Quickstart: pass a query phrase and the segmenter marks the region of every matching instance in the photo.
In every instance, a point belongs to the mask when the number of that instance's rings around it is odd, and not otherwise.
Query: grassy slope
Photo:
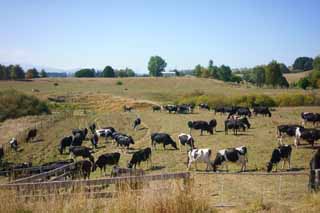
[[[312,71],[313,70],[309,71],[308,71],[296,73],[290,73],[284,74],[285,77],[289,83],[291,83],[299,81],[299,79],[300,79],[309,75]]]

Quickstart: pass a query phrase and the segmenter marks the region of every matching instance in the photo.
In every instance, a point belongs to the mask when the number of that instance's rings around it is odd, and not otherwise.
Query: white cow
[[[187,161],[188,166],[188,170],[190,169],[192,161],[193,162],[195,162],[195,167],[197,171],[197,162],[203,162],[207,164],[207,166],[206,170],[209,170],[207,169],[212,168],[211,163],[211,149],[207,148],[208,149],[193,149],[188,152],[188,163]]]

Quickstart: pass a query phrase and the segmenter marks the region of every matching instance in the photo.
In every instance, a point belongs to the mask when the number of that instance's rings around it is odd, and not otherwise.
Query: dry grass
[[[297,82],[298,81],[302,78],[307,76],[313,71],[306,71],[304,72],[294,73],[290,73],[284,74],[285,77],[289,83]]]

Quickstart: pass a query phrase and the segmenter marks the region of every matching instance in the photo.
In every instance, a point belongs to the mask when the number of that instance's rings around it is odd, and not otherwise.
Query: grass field
[[[276,108],[271,118],[267,117],[252,117],[250,120],[252,128],[235,136],[231,132],[225,136],[223,122],[227,116],[197,109],[193,114],[169,114],[165,112],[152,112],[150,105],[155,101],[159,103],[173,100],[175,97],[198,90],[211,94],[237,95],[244,94],[267,94],[274,95],[284,93],[302,93],[301,90],[260,89],[248,87],[244,85],[236,86],[208,79],[186,78],[125,78],[122,86],[115,85],[118,79],[38,79],[32,82],[1,82],[0,90],[11,88],[30,93],[33,87],[39,89],[40,93],[34,93],[37,97],[44,98],[51,95],[66,95],[69,103],[75,103],[87,109],[87,114],[80,116],[68,116],[61,118],[55,122],[40,129],[39,141],[34,143],[20,143],[22,151],[18,153],[8,150],[6,152],[6,160],[20,162],[31,160],[35,165],[55,160],[70,158],[68,154],[60,155],[57,149],[60,139],[64,136],[70,135],[73,128],[86,127],[89,123],[96,122],[98,126],[113,126],[119,131],[133,136],[135,143],[130,150],[122,152],[120,165],[125,167],[133,151],[143,147],[150,146],[150,134],[154,132],[168,132],[177,142],[177,137],[181,132],[188,133],[187,120],[209,120],[214,118],[218,121],[217,132],[213,135],[200,136],[200,132],[192,131],[197,148],[211,148],[214,154],[220,149],[244,145],[248,147],[248,171],[265,171],[266,162],[270,160],[272,151],[278,144],[276,136],[276,126],[280,124],[295,123],[300,123],[300,112],[305,111],[320,112],[320,107],[290,107]],[[208,196],[211,204],[230,202],[244,209],[250,203],[258,202],[262,196],[274,205],[283,205],[290,209],[292,205],[306,198],[307,176],[287,177],[282,177],[281,195],[279,199],[279,177],[244,176],[230,175],[224,176],[194,174],[196,189]],[[153,169],[147,168],[145,164],[141,166],[149,173],[160,173],[182,171],[186,171],[186,162],[187,158],[185,146],[178,150],[173,150],[169,146],[167,151],[158,145],[157,150],[153,150]],[[0,143],[4,144],[18,132],[41,123],[48,123],[55,115],[30,117],[6,121],[0,124]],[[308,171],[308,163],[315,150],[305,143],[297,149],[293,148],[292,161],[292,170],[299,171]],[[106,143],[101,139],[99,143],[99,147],[94,154],[95,158],[105,152],[122,151],[110,142]],[[120,112],[124,104],[131,104],[139,107],[131,113]],[[142,120],[142,124],[137,132],[132,129],[132,121],[139,116]],[[239,171],[239,166],[230,164],[229,169],[233,172]],[[92,173],[92,179],[101,177],[100,170]],[[293,144],[293,138],[287,138],[284,143]],[[222,183],[226,186],[233,186],[224,189],[221,197],[221,187]],[[205,165],[198,164],[199,170],[205,170]],[[53,82],[58,82],[60,86],[54,87]],[[84,145],[91,146],[88,140]],[[239,191],[244,192],[238,196]],[[194,172],[194,167],[190,170]],[[216,192],[220,196],[215,196]]]
[[[298,81],[302,78],[307,76],[313,71],[306,71],[304,72],[294,73],[290,73],[284,74],[285,77],[289,83],[297,82]]]

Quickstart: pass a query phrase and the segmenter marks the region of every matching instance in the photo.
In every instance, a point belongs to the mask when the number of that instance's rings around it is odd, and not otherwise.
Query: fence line
[[[196,175],[237,175],[260,176],[297,176],[304,175],[309,176],[309,173],[307,172],[276,172],[272,173],[264,172],[195,172]]]

